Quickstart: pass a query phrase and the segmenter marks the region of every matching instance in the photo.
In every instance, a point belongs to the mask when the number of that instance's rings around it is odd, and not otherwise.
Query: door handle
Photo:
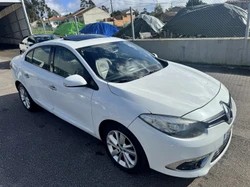
[[[53,85],[49,85],[49,88],[52,90],[56,91],[57,90],[55,86]]]
[[[25,73],[24,75],[26,78],[30,78],[29,74]]]

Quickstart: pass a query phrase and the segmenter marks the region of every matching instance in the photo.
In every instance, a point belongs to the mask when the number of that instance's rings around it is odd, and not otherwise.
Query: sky
[[[161,4],[164,10],[172,6],[185,6],[185,5],[188,0],[112,0],[113,2],[113,9],[116,10],[122,10],[127,9],[131,6],[133,9],[137,9],[142,12],[143,8],[147,8],[148,11],[151,12],[157,3]],[[72,12],[74,12],[80,8],[80,0],[45,0],[48,5],[50,8],[55,10],[61,14],[63,15]],[[110,8],[110,0],[93,0],[93,1],[96,5],[96,6],[100,7],[104,5],[109,8]],[[203,0],[204,2],[209,3],[220,3],[226,1],[224,0]]]

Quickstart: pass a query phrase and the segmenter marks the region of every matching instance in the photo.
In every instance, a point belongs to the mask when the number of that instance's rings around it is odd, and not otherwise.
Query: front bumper
[[[232,101],[234,118],[231,124],[228,124],[225,122],[222,123],[207,129],[207,132],[198,137],[187,139],[183,139],[175,138],[161,132],[147,124],[145,122],[138,118],[129,126],[130,131],[135,135],[143,147],[147,157],[149,164],[150,168],[160,172],[168,175],[186,178],[192,178],[206,175],[209,171],[211,167],[217,163],[225,153],[228,148],[232,138],[232,129],[236,113],[236,107],[234,101]],[[195,167],[190,169],[183,170],[174,168],[179,164],[189,161],[197,160],[197,157],[201,159],[206,158],[206,159],[199,162],[199,167]],[[226,133],[231,134],[225,139]]]

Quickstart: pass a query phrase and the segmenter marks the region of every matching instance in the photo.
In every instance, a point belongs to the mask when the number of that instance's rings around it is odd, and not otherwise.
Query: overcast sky
[[[112,0],[113,2],[113,6],[114,10],[121,10],[129,8],[130,6],[135,9],[137,9],[142,12],[143,8],[147,8],[148,11],[152,11],[154,7],[157,3],[160,3],[164,9],[166,9],[172,6],[185,6],[187,0]],[[80,8],[80,0],[45,0],[48,5],[50,8],[55,10],[61,14],[63,14],[76,11]],[[93,1],[96,5],[96,6],[100,7],[104,5],[109,8],[110,8],[110,0],[93,0]],[[221,3],[226,1],[224,0],[203,0],[204,2],[209,3]]]

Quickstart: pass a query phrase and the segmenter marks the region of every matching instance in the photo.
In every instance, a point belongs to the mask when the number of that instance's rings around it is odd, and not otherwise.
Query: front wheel
[[[137,173],[141,171],[145,168],[147,167],[147,160],[144,152],[142,147],[136,138],[129,130],[122,126],[117,124],[118,125],[113,125],[104,129],[104,133],[106,148],[108,154],[116,165],[123,170],[127,172],[133,173]]]

